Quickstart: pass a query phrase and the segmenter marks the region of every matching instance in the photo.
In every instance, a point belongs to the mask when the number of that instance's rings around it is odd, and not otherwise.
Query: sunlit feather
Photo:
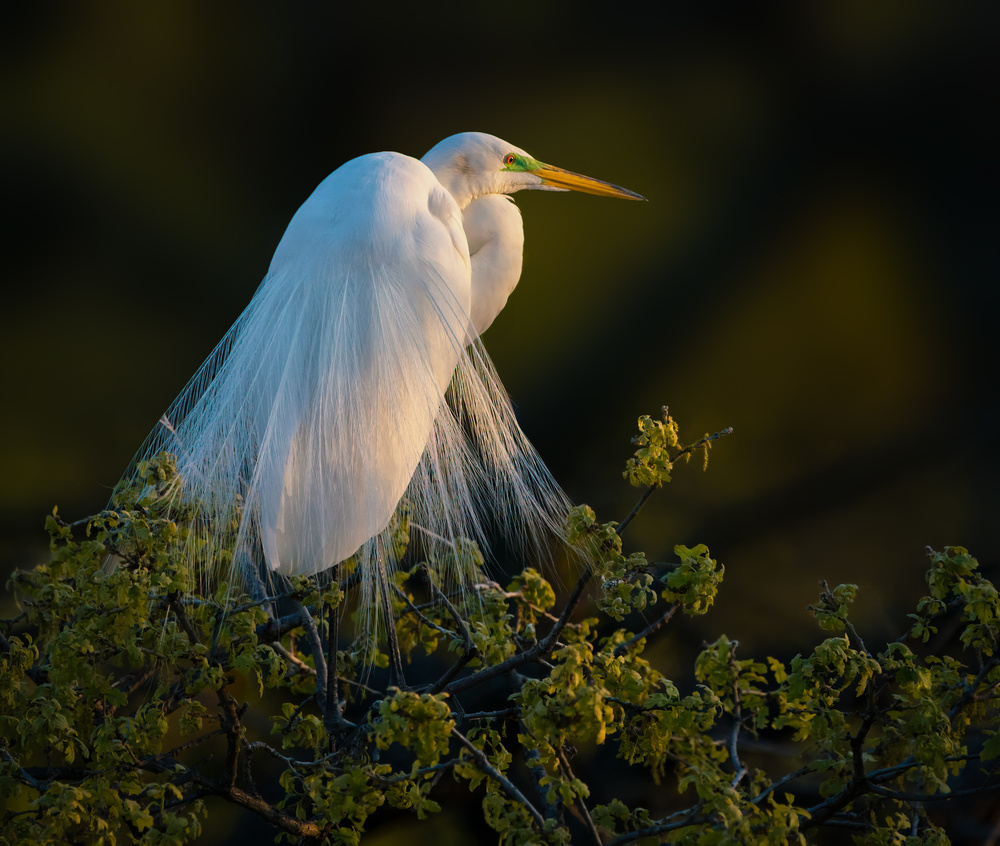
[[[316,574],[356,555],[363,607],[372,620],[387,575],[397,565],[389,521],[404,502],[424,553],[441,560],[459,537],[487,544],[487,523],[498,522],[520,545],[542,545],[557,532],[568,502],[521,430],[479,337],[506,302],[520,275],[523,237],[519,212],[501,195],[525,188],[554,189],[529,168],[511,170],[504,165],[507,154],[528,155],[493,136],[468,133],[442,141],[422,162],[396,153],[371,154],[349,161],[324,180],[291,220],[263,281],[244,312],[172,406],[144,446],[140,458],[166,450],[176,455],[184,500],[202,504],[206,529],[201,560],[217,560],[228,526],[238,519],[232,567],[253,567],[263,561],[274,574]],[[230,579],[246,573],[203,574]],[[450,574],[460,586],[465,573]]]

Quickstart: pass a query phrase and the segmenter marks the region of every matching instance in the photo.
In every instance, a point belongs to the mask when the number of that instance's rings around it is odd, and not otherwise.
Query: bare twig
[[[517,787],[489,762],[484,753],[456,729],[452,728],[452,734],[462,746],[468,750],[476,764],[482,771],[498,782],[507,794],[515,801],[522,804],[539,826],[543,828],[545,820]]]
[[[911,793],[903,791],[896,791],[876,785],[869,785],[870,791],[880,796],[903,802],[921,803],[939,801],[950,801],[956,798],[968,796],[978,796],[990,791],[1000,790],[1000,782],[992,784],[971,788],[955,790],[945,793]]]
[[[390,595],[390,586],[394,587],[388,573],[384,558],[380,553],[376,562],[379,569],[379,586],[378,590],[382,603],[382,610],[387,639],[387,651],[389,662],[389,686],[404,690],[406,686],[398,640]]]
[[[227,738],[226,775],[226,788],[234,788],[237,779],[238,769],[239,746],[242,735],[241,712],[237,707],[236,701],[225,689],[225,684],[217,692],[220,706],[226,716],[223,725]]]
[[[326,714],[327,690],[327,670],[324,647],[312,615],[298,600],[293,600],[298,612],[299,622],[305,629],[308,644],[316,666],[316,701],[321,713]]]
[[[176,616],[179,624],[187,636],[190,643],[195,646],[202,645],[201,641],[185,611],[179,592],[171,595],[168,601],[170,607]]]
[[[653,621],[641,632],[625,642],[616,647],[613,653],[615,657],[619,657],[627,652],[631,648],[658,631],[671,620],[679,607],[679,603],[675,602],[670,605],[658,618]]]
[[[279,642],[275,641],[267,645],[288,663],[297,668],[300,672],[312,675],[316,675],[316,669],[310,666],[291,651],[286,648]]]
[[[299,819],[285,814],[276,807],[261,797],[247,792],[230,784],[221,784],[206,778],[172,758],[159,755],[143,759],[138,765],[140,769],[155,773],[162,773],[168,771],[184,773],[184,780],[192,782],[203,788],[199,796],[187,796],[180,803],[185,804],[201,796],[214,795],[252,811],[280,829],[304,838],[317,838],[323,833],[319,823]]]
[[[438,599],[445,607],[461,632],[466,652],[470,652],[475,649],[467,621],[459,614],[457,610],[445,594],[436,586],[425,568],[425,577],[429,585],[432,595]]]
[[[689,809],[685,809],[662,819],[655,824],[646,828],[624,834],[610,842],[607,846],[618,846],[667,833],[678,829],[708,821],[707,817],[700,817],[702,806],[700,802]]]
[[[17,776],[26,784],[30,787],[40,792],[44,792],[47,786],[41,781],[35,778],[22,767],[11,755],[5,747],[0,744],[0,756],[10,764],[17,769]]]
[[[734,704],[733,725],[730,736],[729,745],[729,754],[735,773],[730,786],[735,787],[747,773],[747,767],[740,759],[738,751],[738,743],[740,731],[742,727],[742,713],[736,657],[737,641],[731,641],[729,658],[730,668],[733,673],[733,690]]]
[[[318,823],[309,821],[301,820],[283,813],[261,797],[250,794],[234,786],[222,787],[199,777],[195,780],[223,799],[252,811],[279,828],[303,838],[317,838],[322,834],[322,829]]]
[[[450,638],[454,637],[456,633],[451,630],[447,629],[431,620],[423,613],[422,608],[432,608],[436,603],[432,602],[422,606],[415,605],[405,593],[397,587],[393,586],[396,594],[404,603],[409,611],[413,613],[421,624],[433,629],[439,633]]]
[[[593,842],[597,846],[601,846],[601,838],[582,796],[577,798],[576,803],[583,821],[587,827],[589,833]],[[571,780],[576,779],[562,746],[556,748],[557,753],[560,765]]]
[[[474,658],[479,657],[478,649],[473,645],[471,648],[467,649],[429,689],[429,693],[434,694],[441,692],[450,681]]]
[[[484,720],[501,719],[516,716],[520,714],[520,707],[514,706],[509,708],[493,711],[472,713],[463,715],[463,722]]]
[[[770,795],[782,787],[812,772],[811,767],[807,765],[787,774],[777,781],[773,783],[751,800],[752,804],[759,805]]]

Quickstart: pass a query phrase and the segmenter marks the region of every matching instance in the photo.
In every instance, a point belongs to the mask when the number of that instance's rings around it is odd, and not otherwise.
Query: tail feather
[[[358,292],[350,293],[355,314],[346,314],[344,291],[271,278],[171,407],[140,453],[141,460],[163,451],[174,453],[182,481],[178,501],[202,510],[201,530],[187,535],[192,563],[205,587],[219,579],[248,583],[264,557],[270,570],[283,574],[324,572],[351,555],[357,560],[361,617],[369,631],[375,631],[392,576],[399,564],[391,515],[404,507],[415,528],[413,543],[429,560],[454,562],[447,579],[457,589],[480,577],[479,572],[461,572],[463,557],[452,553],[459,538],[475,540],[489,558],[489,526],[501,525],[511,546],[525,556],[544,556],[553,538],[559,537],[569,502],[518,425],[512,405],[480,340],[461,348],[455,319],[440,291],[432,292],[439,323],[437,336],[454,345],[454,372],[443,391],[435,367],[441,357],[426,351],[427,324],[416,319],[409,304],[412,294],[384,284],[365,319],[357,317]],[[416,449],[419,459],[381,514],[372,501],[386,498],[392,486],[377,476],[387,467],[399,475],[399,462],[379,458]],[[428,416],[430,430],[408,430],[401,416],[414,408]],[[367,358],[379,362],[375,371],[365,371]],[[225,561],[221,572],[205,562]],[[338,534],[358,538],[345,546]]]

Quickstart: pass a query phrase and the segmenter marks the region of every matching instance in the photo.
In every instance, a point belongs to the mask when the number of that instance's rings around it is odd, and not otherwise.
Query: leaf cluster
[[[388,808],[424,819],[442,812],[447,783],[475,797],[483,820],[504,844],[807,843],[821,831],[848,832],[859,844],[948,843],[939,810],[956,798],[986,796],[997,789],[1000,601],[972,555],[957,546],[930,553],[927,589],[899,638],[871,652],[853,626],[854,585],[824,586],[812,611],[823,634],[812,651],[789,659],[745,657],[725,634],[702,647],[687,680],[668,679],[646,650],[681,615],[702,615],[711,607],[725,572],[704,545],[675,547],[676,561],[656,565],[623,547],[622,533],[639,508],[619,523],[602,521],[585,505],[570,514],[566,533],[587,563],[573,588],[560,594],[538,569],[527,567],[504,587],[490,580],[474,543],[455,546],[471,583],[450,590],[441,573],[455,570],[448,562],[418,561],[395,577],[389,598],[396,637],[376,642],[359,620],[351,637],[346,609],[357,582],[347,561],[330,580],[290,579],[262,597],[241,584],[200,585],[189,558],[198,548],[199,507],[161,507],[183,489],[168,455],[144,467],[138,484],[118,494],[116,507],[91,519],[82,538],[55,513],[48,520],[52,560],[11,580],[22,612],[0,624],[0,836],[8,843],[190,843],[197,837],[207,814],[222,801],[237,805],[291,843],[358,844]],[[626,475],[649,493],[669,481],[672,466],[721,435],[683,446],[674,420],[642,418]],[[656,805],[644,808],[610,771],[661,785]],[[405,511],[396,524],[399,545],[409,540]]]

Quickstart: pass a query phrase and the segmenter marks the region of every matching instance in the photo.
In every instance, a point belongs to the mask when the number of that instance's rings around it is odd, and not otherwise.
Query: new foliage
[[[701,615],[711,606],[724,574],[705,546],[675,547],[676,561],[658,565],[622,549],[622,533],[648,495],[667,482],[678,461],[707,450],[718,434],[684,447],[671,417],[641,419],[625,478],[644,491],[637,506],[621,523],[602,523],[586,505],[573,509],[568,534],[588,564],[562,599],[539,571],[528,566],[505,587],[490,580],[474,543],[455,545],[471,581],[452,595],[439,574],[456,569],[442,561],[416,561],[397,577],[394,610],[401,654],[410,660],[407,689],[383,687],[385,653],[371,666],[372,643],[350,637],[351,561],[326,580],[293,578],[271,596],[250,600],[236,584],[198,590],[178,536],[197,537],[198,505],[180,511],[160,494],[173,488],[175,470],[169,455],[146,463],[120,509],[95,516],[81,532],[51,515],[52,561],[11,579],[22,613],[0,624],[0,833],[9,843],[189,843],[224,798],[292,843],[357,843],[393,809],[427,820],[468,790],[481,805],[481,819],[505,843],[808,843],[819,831],[838,829],[863,844],[948,843],[949,805],[966,797],[987,799],[997,787],[1000,600],[967,551],[956,547],[930,553],[926,595],[892,643],[866,646],[850,621],[855,586],[824,587],[813,612],[823,633],[813,652],[789,660],[745,658],[725,635],[702,648],[689,679],[668,679],[643,653],[678,615]],[[661,783],[658,806],[646,808],[603,775],[615,758],[636,779]],[[409,537],[405,515],[393,528],[400,547]],[[110,553],[120,562],[112,573],[104,567]],[[769,754],[792,747],[797,757]]]

